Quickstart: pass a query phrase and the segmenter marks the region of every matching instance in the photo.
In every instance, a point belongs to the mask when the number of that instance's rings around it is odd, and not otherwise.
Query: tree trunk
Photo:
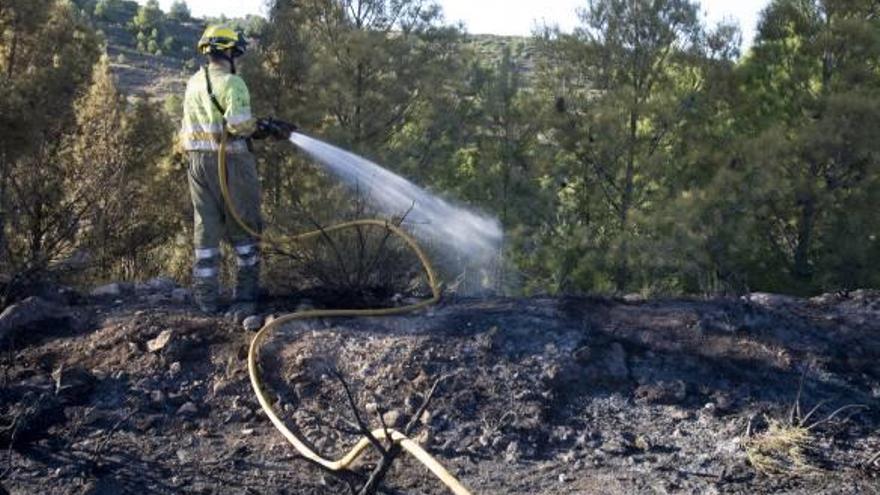
[[[4,259],[8,259],[7,241],[5,233],[6,223],[7,185],[7,174],[6,170],[7,164],[5,151],[0,152],[0,256]],[[0,269],[3,269],[2,264],[0,264]]]
[[[6,76],[7,80],[11,80],[14,73],[19,39],[18,30],[18,22],[17,15],[13,11],[12,22],[12,37],[6,65],[7,71]]]
[[[630,275],[628,258],[629,254],[629,212],[632,206],[634,188],[635,158],[638,116],[637,111],[633,110],[630,114],[628,153],[625,176],[619,213],[619,218],[621,233],[621,239],[619,257],[615,277],[616,291],[621,292],[625,291]]]
[[[811,247],[812,237],[812,232],[814,227],[816,215],[816,203],[814,197],[811,195],[801,201],[801,218],[798,232],[797,243],[794,255],[793,275],[800,280],[807,281],[812,277],[812,272],[809,263],[809,255]]]
[[[354,141],[356,145],[360,145],[365,133],[363,129],[362,114],[362,106],[364,94],[364,87],[365,83],[364,78],[364,66],[362,61],[358,61],[356,69],[355,105],[354,114]]]

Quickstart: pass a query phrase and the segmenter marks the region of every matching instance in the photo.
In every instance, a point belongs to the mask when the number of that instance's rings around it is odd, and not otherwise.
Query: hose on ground
[[[384,228],[400,238],[416,255],[424,270],[432,297],[413,304],[399,307],[370,309],[312,309],[283,315],[264,325],[252,339],[248,354],[248,371],[251,384],[261,407],[275,427],[303,457],[332,471],[339,471],[347,468],[364,453],[371,442],[364,436],[339,460],[326,459],[314,451],[288,427],[275,410],[267,395],[260,376],[259,361],[260,348],[267,336],[285,324],[293,321],[314,318],[391,316],[414,312],[435,304],[440,300],[441,292],[436,275],[430,260],[413,237],[393,223],[378,219],[363,219],[343,223],[322,229],[286,237],[286,241],[297,242],[309,240],[330,233],[360,226]],[[417,443],[396,430],[377,429],[371,432],[374,437],[392,441],[419,461],[456,495],[471,495],[468,490],[434,458]],[[222,195],[228,212],[241,227],[256,239],[266,240],[264,235],[253,228],[244,221],[234,206],[229,188],[226,155],[227,132],[223,131],[218,154],[218,170]]]

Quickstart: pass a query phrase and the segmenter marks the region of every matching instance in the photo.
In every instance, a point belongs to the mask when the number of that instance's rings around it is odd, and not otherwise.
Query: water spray
[[[439,233],[438,240],[470,254],[481,254],[501,240],[501,230],[497,222],[456,207],[431,195],[402,178],[361,157],[295,132],[289,139],[348,184],[371,184],[375,189],[378,208],[398,213],[411,207],[417,217]],[[341,459],[333,460],[322,457],[289,428],[274,407],[274,401],[264,387],[259,367],[260,349],[267,336],[286,323],[313,318],[388,316],[414,312],[436,304],[441,298],[440,286],[430,261],[415,239],[400,227],[387,220],[365,219],[352,221],[318,230],[292,236],[288,240],[296,242],[317,238],[328,233],[358,227],[383,228],[400,238],[416,255],[424,270],[431,293],[430,298],[406,306],[374,309],[320,309],[300,311],[275,318],[260,329],[251,342],[248,353],[248,374],[259,404],[274,426],[302,456],[328,469],[335,471],[346,469],[370,447],[370,440],[363,436]],[[392,441],[420,462],[456,495],[470,495],[470,491],[417,443],[394,429],[380,428],[370,432],[374,437]],[[226,156],[227,133],[223,131],[218,155],[218,170],[221,189],[228,213],[245,230],[256,238],[263,238],[262,234],[244,222],[234,206],[228,184]]]
[[[408,230],[421,240],[444,248],[444,252],[453,253],[475,264],[483,263],[496,257],[503,237],[503,232],[497,219],[472,212],[433,195],[404,178],[367,159],[301,133],[292,133],[290,141],[345,184],[369,191],[368,199],[384,215],[393,216],[407,212],[406,223]]]

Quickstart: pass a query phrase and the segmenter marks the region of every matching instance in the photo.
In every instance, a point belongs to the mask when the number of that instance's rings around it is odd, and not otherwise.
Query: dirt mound
[[[266,342],[260,367],[286,421],[327,457],[340,456],[357,439],[352,412],[333,371],[339,371],[351,386],[359,409],[374,427],[399,425],[418,408],[434,381],[444,378],[413,436],[476,493],[878,493],[880,465],[869,463],[880,447],[880,294],[860,292],[804,300],[761,294],[731,300],[669,300],[634,303],[601,299],[462,300],[406,317],[310,321],[285,327]],[[78,324],[74,330],[59,323],[5,354],[3,368],[0,483],[14,493],[345,493],[344,485],[301,459],[270,425],[250,390],[244,358],[250,335],[218,319],[199,317],[181,302],[136,290],[73,308]],[[401,493],[447,493],[422,466],[403,456],[389,474],[387,485]],[[364,474],[378,458],[370,455],[355,470]]]

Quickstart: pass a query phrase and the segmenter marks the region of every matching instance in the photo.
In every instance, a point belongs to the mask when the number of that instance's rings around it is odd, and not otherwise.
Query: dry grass
[[[766,475],[803,475],[817,472],[818,468],[811,464],[810,458],[815,451],[814,445],[815,441],[814,435],[808,428],[798,424],[792,425],[777,421],[771,420],[766,431],[749,439],[745,444],[747,458],[750,464],[758,471]]]
[[[786,419],[780,420],[765,418],[767,422],[767,429],[753,437],[750,420],[746,435],[747,439],[744,445],[748,462],[759,472],[766,475],[800,476],[820,473],[822,468],[816,465],[822,454],[818,441],[817,430],[823,426],[830,426],[833,422],[839,425],[848,422],[853,415],[868,407],[858,404],[850,404],[840,407],[821,419],[813,419],[826,402],[822,400],[806,414],[802,413],[801,405],[804,377],[802,377],[796,398]]]

